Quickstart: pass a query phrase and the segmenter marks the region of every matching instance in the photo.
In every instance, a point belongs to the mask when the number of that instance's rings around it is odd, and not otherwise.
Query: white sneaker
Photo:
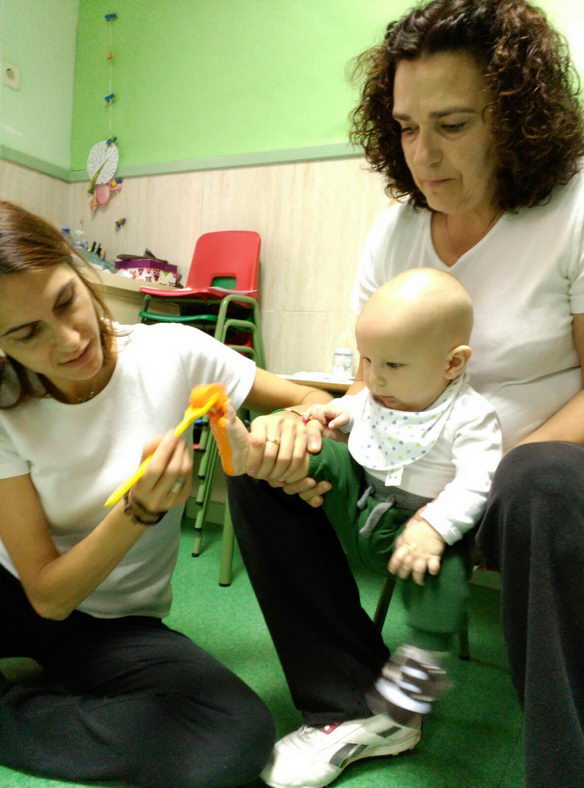
[[[261,773],[261,777],[267,785],[273,788],[319,788],[327,785],[337,778],[347,765],[360,759],[386,755],[395,755],[413,748],[420,739],[420,727],[402,727],[385,714],[378,714],[368,718],[328,725],[320,728],[305,726],[279,740],[276,744],[270,761]]]

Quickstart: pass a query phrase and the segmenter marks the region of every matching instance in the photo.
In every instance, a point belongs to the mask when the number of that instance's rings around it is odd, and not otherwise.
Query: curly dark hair
[[[568,182],[578,170],[580,157],[584,154],[584,131],[578,78],[571,62],[566,41],[548,22],[543,12],[523,0],[435,0],[415,7],[400,19],[389,24],[382,44],[364,52],[356,59],[352,76],[365,79],[359,104],[351,114],[352,123],[351,142],[363,147],[367,159],[373,170],[383,173],[387,181],[387,193],[396,198],[408,196],[416,207],[428,207],[424,196],[417,187],[407,166],[402,150],[399,124],[392,118],[394,78],[398,62],[445,52],[464,52],[473,56],[481,69],[492,96],[489,106],[497,160],[497,199],[501,209],[509,211],[538,204],[546,200],[555,185]]]
[[[64,264],[68,266],[79,276],[89,292],[100,321],[100,335],[105,360],[111,359],[115,330],[112,324],[112,316],[92,279],[94,275],[93,269],[81,254],[68,243],[59,230],[41,218],[10,202],[0,200],[0,289],[2,285],[2,277],[30,271],[46,269]],[[24,403],[30,398],[52,396],[43,383],[42,378],[31,372],[10,356],[0,356],[0,393],[11,369],[19,384],[15,401],[0,404],[0,409],[13,408]]]

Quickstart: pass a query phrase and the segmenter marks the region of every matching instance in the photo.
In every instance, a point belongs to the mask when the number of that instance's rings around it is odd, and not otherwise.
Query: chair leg
[[[233,526],[230,514],[228,503],[226,501],[223,527],[222,542],[219,577],[219,585],[225,587],[229,586],[232,581],[232,562],[234,550],[234,544],[235,538]]]
[[[374,623],[380,631],[382,630],[395,587],[396,582],[395,578],[389,576],[385,579],[373,618]]]
[[[207,451],[212,441],[212,436],[209,425],[205,424],[202,429],[198,447],[198,451],[202,454],[197,472],[198,477],[202,479],[205,477],[207,470],[207,461],[208,463]]]
[[[470,660],[469,627],[469,613],[466,609],[462,625],[459,634],[459,658],[462,660]]]
[[[195,520],[195,533],[191,553],[192,557],[197,557],[200,555],[202,547],[202,530],[199,526],[198,528]]]
[[[207,511],[212,489],[215,468],[217,457],[217,449],[214,441],[212,441],[207,450],[209,456],[206,476],[200,487],[203,487],[202,496],[197,496],[196,502],[201,504],[197,513],[195,521],[195,534],[192,551],[193,557],[197,557],[201,554],[203,525],[206,518]]]
[[[382,632],[383,627],[396,584],[395,578],[388,576],[385,580],[378,600],[375,612],[373,617],[373,621],[377,628]],[[459,633],[459,658],[462,660],[470,660],[469,628],[469,614],[467,608]]]
[[[207,448],[210,430],[207,421],[203,417],[202,422],[199,426],[199,434],[196,451],[203,453]]]
[[[195,500],[198,505],[203,505],[205,496],[207,489],[207,482],[212,480],[212,476],[214,468],[213,463],[213,452],[216,448],[209,428],[205,428],[208,430],[208,438],[206,441],[206,447],[201,457],[197,471],[197,478],[201,480],[195,496]]]

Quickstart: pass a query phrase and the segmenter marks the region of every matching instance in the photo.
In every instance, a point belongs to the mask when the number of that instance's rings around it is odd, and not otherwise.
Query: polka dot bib
[[[452,407],[468,377],[464,373],[451,383],[429,408],[418,412],[389,409],[377,403],[366,388],[358,396],[362,396],[362,407],[350,432],[348,445],[350,453],[359,464],[374,471],[388,471],[385,484],[399,485],[404,467],[420,459],[432,449],[448,419]]]

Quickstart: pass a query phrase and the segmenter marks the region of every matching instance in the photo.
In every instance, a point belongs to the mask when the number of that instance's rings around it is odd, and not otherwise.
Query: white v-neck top
[[[49,398],[32,400],[14,410],[0,410],[0,479],[29,473],[49,523],[51,537],[61,555],[86,536],[105,516],[104,502],[139,464],[144,443],[176,426],[182,419],[192,387],[200,383],[222,382],[235,408],[240,408],[255,380],[255,363],[195,328],[176,324],[139,325],[118,327],[127,335],[118,339],[119,352],[114,372],[106,387],[94,398],[82,404],[68,404]],[[177,559],[181,519],[184,508],[183,504],[170,510],[159,524],[146,530],[107,577],[79,606],[79,610],[103,618],[131,615],[166,616],[171,600],[171,577]],[[17,576],[8,552],[0,540],[0,564]],[[192,426],[185,435],[187,442],[192,439]]]
[[[557,186],[547,204],[502,215],[484,238],[450,267],[441,261],[434,248],[431,235],[431,211],[416,210],[407,202],[387,207],[367,236],[351,298],[351,306],[357,313],[379,286],[400,272],[417,267],[430,267],[449,272],[465,286],[473,301],[475,318],[471,341],[474,353],[468,367],[471,385],[491,402],[500,418],[506,451],[544,422],[581,389],[580,368],[572,333],[572,315],[584,312],[584,178],[581,171],[565,186]]]

